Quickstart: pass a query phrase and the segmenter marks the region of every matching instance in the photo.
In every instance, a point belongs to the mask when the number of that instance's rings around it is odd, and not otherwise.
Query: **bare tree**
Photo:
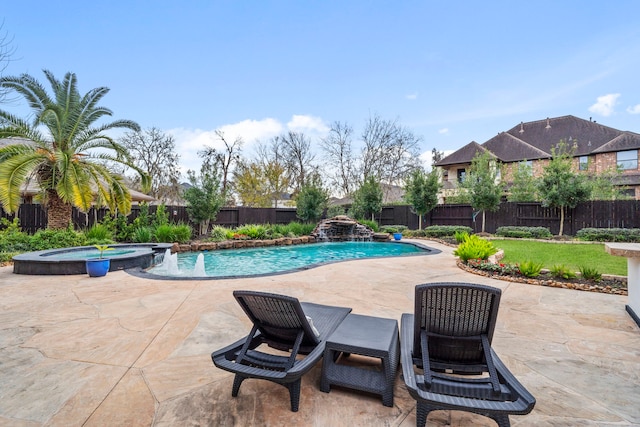
[[[357,188],[359,184],[357,177],[356,159],[353,152],[352,145],[352,139],[353,129],[350,125],[337,121],[332,124],[328,136],[321,141],[321,147],[324,152],[326,161],[328,168],[325,172],[331,186],[336,187],[343,196],[349,194]]]
[[[213,147],[207,146],[197,154],[203,159],[203,167],[209,170],[220,169],[222,192],[228,200],[230,189],[229,180],[233,166],[238,164],[241,159],[240,153],[244,142],[242,137],[238,136],[232,142],[225,137],[224,132],[216,129],[215,133],[218,138],[225,146],[224,151],[220,151]]]
[[[413,134],[410,130],[401,126],[395,121],[385,120],[376,115],[369,117],[362,134],[362,138],[364,145],[361,155],[361,176],[365,179],[372,176],[381,182],[392,184],[399,184],[412,171],[419,166],[419,155],[418,150],[421,139]]]
[[[165,203],[170,203],[181,198],[181,187],[179,182],[180,174],[178,162],[180,157],[175,151],[175,141],[173,137],[165,134],[159,129],[153,127],[142,131],[128,132],[120,139],[120,143],[125,146],[131,155],[133,164],[137,166],[148,173],[151,179],[151,186],[149,194],[155,198]],[[140,189],[139,177],[132,179],[134,187]]]
[[[311,152],[311,140],[302,133],[289,131],[287,134],[280,136],[285,168],[289,182],[294,194],[297,194],[306,183],[307,177],[316,169],[312,164],[316,156]]]
[[[0,24],[0,77],[8,66],[12,59],[12,56],[16,53],[16,48],[13,44],[13,37],[10,37],[7,31],[4,30],[4,20]],[[0,90],[0,102],[4,101],[10,89],[3,86]]]
[[[286,148],[283,137],[278,136],[273,138],[266,144],[259,143],[256,149],[258,158],[257,162],[266,181],[266,187],[272,201],[273,207],[278,207],[278,202],[282,197],[283,193],[289,192],[291,188],[291,184],[287,167],[287,161]]]

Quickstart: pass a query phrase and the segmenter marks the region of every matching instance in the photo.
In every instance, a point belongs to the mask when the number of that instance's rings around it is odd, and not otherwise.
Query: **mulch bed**
[[[559,279],[552,276],[548,273],[542,273],[536,278],[528,278],[520,276],[504,275],[497,274],[490,272],[473,268],[458,260],[457,264],[459,268],[471,273],[500,280],[540,286],[545,286],[586,291],[612,294],[619,295],[628,295],[626,278],[605,276],[599,281],[576,279]]]

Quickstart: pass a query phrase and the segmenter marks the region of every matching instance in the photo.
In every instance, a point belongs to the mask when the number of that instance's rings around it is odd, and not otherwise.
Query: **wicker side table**
[[[327,340],[323,358],[323,368],[320,389],[324,392],[329,392],[331,385],[335,385],[381,395],[384,406],[393,407],[393,392],[399,360],[399,349],[398,326],[396,319],[392,319],[350,314],[346,318]],[[351,364],[344,364],[338,363],[351,354],[356,354],[381,359],[381,365],[379,370],[368,369]]]

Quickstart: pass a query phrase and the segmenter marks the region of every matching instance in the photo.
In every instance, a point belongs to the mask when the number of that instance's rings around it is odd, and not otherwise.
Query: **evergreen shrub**
[[[495,233],[497,236],[515,238],[528,238],[549,239],[553,237],[548,227],[536,227],[514,226],[504,226],[498,228]]]

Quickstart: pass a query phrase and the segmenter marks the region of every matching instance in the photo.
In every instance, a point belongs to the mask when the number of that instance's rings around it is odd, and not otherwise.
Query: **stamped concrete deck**
[[[509,367],[538,400],[534,411],[529,416],[511,417],[513,426],[607,426],[640,425],[640,330],[625,311],[626,297],[502,282],[459,271],[450,248],[430,242],[443,253],[437,255],[378,260],[364,260],[345,262],[285,275],[237,280],[155,281],[134,277],[124,272],[114,272],[103,278],[83,276],[44,277],[13,275],[10,267],[0,268],[0,426],[274,426],[285,425],[338,426],[415,426],[415,405],[398,377],[394,408],[383,407],[379,397],[344,389],[334,389],[328,394],[319,391],[320,364],[304,379],[299,413],[290,413],[287,389],[265,381],[245,380],[237,398],[231,398],[232,375],[213,367],[209,353],[246,334],[250,326],[230,293],[235,289],[250,289],[289,294],[305,301],[354,307],[354,313],[400,319],[401,313],[412,311],[414,285],[431,281],[465,281],[492,285],[504,289],[493,346]],[[438,411],[429,417],[429,426],[496,425],[490,420],[462,412]]]

